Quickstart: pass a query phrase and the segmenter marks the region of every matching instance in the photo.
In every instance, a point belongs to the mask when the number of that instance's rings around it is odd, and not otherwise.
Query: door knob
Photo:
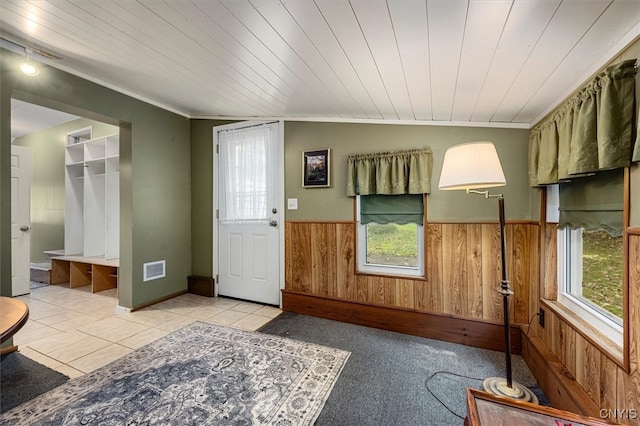
[[[275,227],[276,227],[278,223],[277,222],[276,220],[271,220],[269,224],[270,226]]]
[[[24,232],[26,232],[30,230],[30,227],[25,225],[24,225],[20,227],[20,230]]]

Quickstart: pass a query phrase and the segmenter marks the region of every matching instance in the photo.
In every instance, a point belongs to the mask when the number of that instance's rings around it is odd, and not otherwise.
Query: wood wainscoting
[[[628,248],[628,292],[625,298],[629,307],[627,314],[628,370],[623,363],[613,357],[595,338],[595,333],[584,327],[577,328],[562,315],[547,307],[549,303],[540,305],[545,308],[545,328],[534,322],[527,338],[523,339],[523,357],[554,407],[596,417],[601,416],[600,409],[608,416],[612,416],[610,410],[619,417],[608,419],[621,424],[640,425],[640,260],[640,228],[627,228]],[[542,242],[542,255],[547,259],[554,259],[543,263],[543,291],[547,299],[553,300],[557,291],[556,245],[557,229],[556,225],[547,225]]]
[[[503,350],[488,342],[486,325],[491,324],[497,331],[502,329],[502,299],[497,290],[500,283],[501,271],[499,227],[497,223],[426,223],[425,228],[425,277],[420,279],[391,277],[356,273],[356,243],[354,222],[309,222],[287,221],[285,227],[285,291],[282,298],[299,298],[303,295],[316,296],[304,300],[305,311],[319,316],[333,305],[346,310],[349,302],[353,303],[351,313],[361,315],[371,307],[390,308],[387,313],[397,313],[402,322],[406,311],[415,314],[436,314],[431,318],[417,322],[444,327],[431,336],[443,340],[448,340],[444,318],[458,325],[457,332],[451,329],[450,341],[480,342],[485,340],[492,349]],[[514,326],[528,323],[537,310],[539,271],[539,224],[529,222],[509,222],[506,227],[508,260],[507,265],[511,286],[515,293],[510,299],[511,321]],[[342,321],[356,322],[357,318],[334,312]],[[462,325],[464,320],[471,320],[467,325]]]
[[[469,319],[446,315],[422,312],[410,309],[391,307],[346,300],[325,296],[318,296],[305,293],[283,290],[282,297],[284,311],[350,323],[397,332],[497,351],[504,351],[504,332],[503,325],[493,322],[476,319]],[[519,326],[511,326],[511,343],[512,353],[521,354],[521,331]]]

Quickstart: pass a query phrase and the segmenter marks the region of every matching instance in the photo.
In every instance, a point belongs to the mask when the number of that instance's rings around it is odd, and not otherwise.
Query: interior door
[[[218,295],[275,305],[280,305],[281,226],[282,188],[283,178],[282,157],[281,123],[253,124],[243,123],[215,128],[214,138],[217,145],[217,173],[218,289]]]
[[[12,264],[12,296],[18,296],[30,293],[30,173],[31,153],[28,148],[11,145],[11,242]]]

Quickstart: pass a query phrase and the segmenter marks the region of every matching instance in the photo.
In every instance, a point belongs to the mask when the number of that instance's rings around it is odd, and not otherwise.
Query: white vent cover
[[[166,263],[165,259],[160,261],[151,262],[147,263],[144,263],[143,268],[143,281],[148,281],[165,277],[166,275]]]

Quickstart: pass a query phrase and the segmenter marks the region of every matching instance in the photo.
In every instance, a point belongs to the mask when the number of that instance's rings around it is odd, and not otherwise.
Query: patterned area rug
[[[0,423],[10,425],[74,425],[78,424],[127,425],[219,425],[223,424],[246,425],[308,425],[313,423],[319,414],[350,354],[346,351],[261,333],[245,331],[201,322],[195,322],[87,375],[69,381],[61,386],[3,414],[0,418]]]
[[[41,282],[35,281],[30,281],[30,289],[35,289],[45,287],[49,285],[49,284]]]

